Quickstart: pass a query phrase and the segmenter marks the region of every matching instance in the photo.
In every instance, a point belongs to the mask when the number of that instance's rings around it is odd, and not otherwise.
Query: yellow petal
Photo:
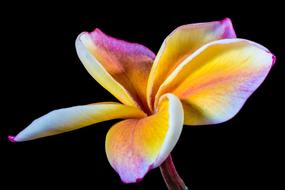
[[[151,108],[154,101],[154,97],[159,87],[162,83],[181,62],[192,53],[203,45],[212,41],[227,38],[235,38],[236,36],[233,28],[230,19],[226,18],[225,20],[205,23],[192,24],[181,26],[175,30],[166,38],[161,47],[153,64],[149,78],[148,82],[147,91],[148,104]]]
[[[185,124],[191,125],[212,124],[223,122],[233,117],[241,108],[247,99],[256,89],[262,83],[276,58],[264,47],[251,41],[240,39],[226,39],[224,40],[215,41],[204,46],[183,61],[161,86],[156,97],[157,99],[165,93],[171,92],[182,100],[185,116]]]
[[[149,49],[141,45],[127,42],[110,37],[106,35],[98,29],[96,29],[90,33],[84,32],[79,35],[76,41],[76,47],[78,55],[80,59],[88,71],[98,83],[99,83],[119,100],[126,105],[137,106],[145,108],[147,107],[146,98],[146,86],[147,80],[153,60],[155,56]]]
[[[126,118],[138,118],[146,116],[143,112],[136,108],[112,102],[101,102],[103,103],[98,103],[61,109],[55,110],[35,120],[26,128],[22,131],[15,137],[10,137],[12,140],[17,142],[31,140],[44,137],[58,134],[74,130],[90,125],[100,122],[109,120],[113,119]]]
[[[111,128],[108,133],[106,139],[106,151],[108,159],[113,168],[118,172],[123,182],[128,183],[132,183],[141,180],[148,171],[149,170],[159,166],[167,157],[177,142],[181,133],[183,122],[183,108],[178,98],[168,93],[161,98],[157,111],[154,115],[140,119],[129,119],[118,123]]]

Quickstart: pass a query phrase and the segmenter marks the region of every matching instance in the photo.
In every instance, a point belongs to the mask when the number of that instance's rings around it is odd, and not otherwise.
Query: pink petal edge
[[[135,183],[139,183],[139,182],[143,181],[143,180],[145,176],[150,170],[154,169],[153,166],[153,164],[152,164],[148,167],[147,171],[143,176],[136,178],[136,181],[134,182],[130,182],[126,181],[121,178],[121,181],[125,184]]]
[[[272,65],[274,65],[276,61],[276,57],[273,53],[272,55]]]
[[[223,34],[223,38],[235,38],[237,37],[235,31],[233,27],[232,22],[230,18],[225,18],[219,22],[225,27],[225,33]]]
[[[130,51],[129,46],[134,46],[136,49],[136,51],[140,51],[145,53],[148,56],[153,59],[156,57],[155,53],[151,50],[145,46],[141,44],[133,42],[126,41],[118,38],[116,38],[105,33],[100,29],[99,28],[95,28],[92,32],[87,32],[91,37],[94,43],[95,43],[98,45],[104,46],[104,43],[112,47],[117,51],[119,50],[124,52],[125,51]]]
[[[9,135],[8,138],[9,141],[15,143],[16,141],[15,140],[15,136]]]

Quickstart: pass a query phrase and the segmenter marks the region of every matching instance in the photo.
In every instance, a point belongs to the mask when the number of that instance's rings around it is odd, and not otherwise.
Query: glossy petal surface
[[[212,42],[202,47],[193,54],[183,61],[162,85],[157,95],[157,100],[163,93],[172,93],[179,97],[183,104],[185,116],[185,124],[190,125],[197,125],[221,123],[233,117],[241,108],[247,99],[263,81],[267,75],[275,59],[275,58],[267,49],[260,45],[250,41],[241,39],[227,39]]]
[[[160,165],[166,158],[174,147],[180,136],[183,124],[183,108],[178,98],[168,93],[161,98],[159,105],[155,114],[145,118],[139,119],[129,119],[118,123],[111,128],[106,137],[106,151],[108,159],[113,168],[118,172],[123,182],[128,183],[132,183],[138,181],[143,178],[147,171]]]
[[[118,103],[108,102],[101,102],[103,103],[98,103],[61,109],[55,110],[35,120],[15,137],[13,139],[15,142],[31,140],[39,138],[58,134],[78,129],[87,126],[100,122],[109,120],[113,119],[126,118],[138,118],[146,116],[142,111],[134,107],[126,106]]]
[[[155,55],[150,50],[143,46],[135,43],[131,43],[116,39],[106,35],[98,29],[96,29],[90,33],[84,32],[79,35],[76,41],[76,47],[78,55],[88,72],[92,75],[95,80],[99,83],[123,103],[127,105],[146,107],[146,85],[149,74]]]
[[[152,108],[155,95],[159,87],[163,82],[179,64],[181,64],[183,60],[194,52],[199,48],[204,45],[212,41],[217,40],[228,38],[235,38],[236,36],[230,19],[226,18],[225,20],[203,23],[192,24],[184,25],[179,27],[175,30],[166,38],[161,47],[154,62],[150,75],[148,83],[147,91],[148,95],[148,104]]]

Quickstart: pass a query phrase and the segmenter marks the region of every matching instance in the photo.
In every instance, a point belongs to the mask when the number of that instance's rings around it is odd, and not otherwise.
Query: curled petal
[[[239,111],[247,99],[257,88],[263,81],[267,75],[271,67],[275,60],[275,56],[270,53],[265,47],[250,41],[242,39],[226,39],[212,42],[202,47],[193,54],[185,59],[167,79],[161,86],[157,94],[156,99],[158,100],[161,95],[169,92],[174,94],[181,99],[184,108],[185,120],[185,124],[190,125],[197,125],[221,123],[230,119]]]
[[[183,124],[183,109],[179,99],[173,95],[167,94],[161,97],[157,111],[154,115],[140,119],[129,119],[118,123],[111,128],[108,133],[106,139],[106,151],[108,159],[113,168],[118,172],[123,182],[128,183],[132,183],[138,181],[143,178],[148,171],[149,170],[159,166],[167,157],[177,142],[181,133]]]
[[[190,55],[199,48],[204,45],[212,41],[228,38],[235,38],[236,36],[230,19],[226,18],[225,20],[204,23],[192,24],[181,26],[176,29],[166,38],[161,47],[156,57],[152,68],[150,74],[148,82],[147,90],[147,94],[148,102],[149,106],[153,105],[155,95],[159,87],[163,82],[171,73],[184,59]]]
[[[127,105],[142,107],[146,107],[146,86],[147,80],[153,60],[155,56],[149,49],[141,45],[127,42],[110,37],[105,34],[98,29],[95,29],[92,33],[84,32],[79,35],[76,41],[76,49],[79,57],[85,67],[95,80],[99,83],[119,100],[123,103]]]
[[[90,125],[100,122],[109,120],[113,119],[126,118],[138,118],[146,116],[142,111],[134,107],[126,106],[118,103],[110,102],[105,102],[103,103],[98,103],[61,109],[55,110],[35,120],[15,137],[9,136],[9,139],[17,142],[31,140],[44,137],[58,134],[74,130]]]

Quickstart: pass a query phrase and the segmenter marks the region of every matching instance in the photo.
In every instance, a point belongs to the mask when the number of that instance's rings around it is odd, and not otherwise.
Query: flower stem
[[[164,180],[169,190],[189,190],[179,175],[176,170],[173,162],[172,159],[171,155],[169,155],[167,159],[164,161],[160,167],[160,170]]]

